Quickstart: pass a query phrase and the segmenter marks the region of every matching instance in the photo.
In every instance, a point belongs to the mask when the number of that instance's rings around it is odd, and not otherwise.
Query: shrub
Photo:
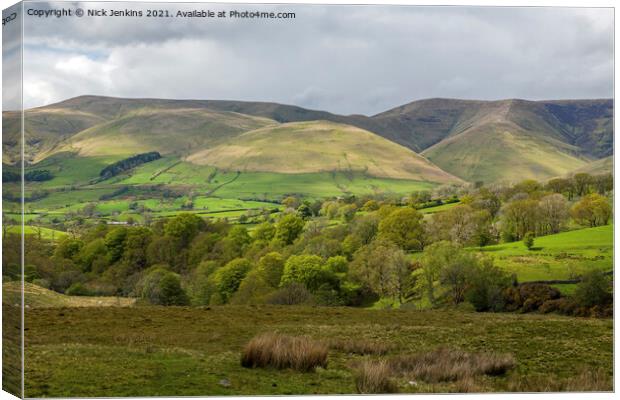
[[[254,337],[245,347],[242,354],[241,365],[247,368],[265,368],[270,367],[278,369],[285,369],[289,368],[303,372],[311,372],[317,367],[325,368],[327,365],[328,349],[326,345],[307,337],[298,337],[269,332]]]
[[[266,301],[267,304],[280,305],[290,305],[309,304],[313,302],[313,297],[309,290],[304,285],[296,283],[292,283],[277,290],[270,295],[267,296]]]
[[[600,271],[593,271],[584,275],[580,283],[578,284],[574,295],[576,300],[579,305],[584,307],[603,306],[611,303],[613,298],[611,291],[612,286],[609,277]]]
[[[511,286],[513,280],[504,271],[492,265],[491,260],[483,260],[482,265],[474,269],[469,279],[469,286],[465,294],[465,298],[473,305],[476,311],[502,311],[505,306],[505,300],[503,294],[505,289]]]
[[[159,305],[184,305],[188,304],[188,299],[185,293],[181,287],[179,275],[170,271],[166,268],[162,266],[153,266],[147,270],[142,279],[138,282],[136,290],[141,297],[147,300],[152,304]]]
[[[549,313],[553,312],[566,315],[574,315],[578,309],[578,305],[573,299],[565,297],[561,297],[557,299],[546,300],[539,308],[540,313]]]
[[[513,356],[509,354],[483,353],[470,353],[461,350],[441,348],[429,352],[413,355],[398,356],[389,360],[392,371],[404,373],[429,383],[433,383],[459,380],[477,375],[488,375],[495,376],[504,374],[515,366],[515,361]]]
[[[76,282],[71,285],[65,292],[66,295],[73,296],[87,296],[91,295],[90,291],[81,283],[80,282]]]
[[[538,310],[540,306],[547,301],[560,298],[561,294],[558,290],[546,284],[538,283],[526,283],[519,286],[520,297],[523,301],[522,310],[524,312],[530,312]]]
[[[390,377],[391,371],[386,361],[367,361],[362,362],[357,369],[355,377],[356,388],[359,394],[373,394],[396,393],[399,391],[394,381]]]
[[[531,231],[526,233],[523,239],[523,242],[527,249],[530,250],[533,248],[534,244],[534,235]]]

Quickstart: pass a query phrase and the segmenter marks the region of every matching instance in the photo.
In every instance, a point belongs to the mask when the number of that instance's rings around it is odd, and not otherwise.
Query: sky
[[[173,15],[178,10],[270,10],[294,12],[296,19],[233,19],[94,17],[40,18],[27,15],[24,21],[24,106],[28,108],[45,105],[84,94],[139,98],[217,99],[278,102],[343,114],[375,114],[418,99],[437,97],[493,100],[509,98],[531,99],[606,98],[613,96],[613,13],[612,9],[564,8],[501,8],[461,7],[284,5],[143,4],[129,3],[28,3],[25,8],[42,9],[64,8],[142,10],[167,8]],[[5,96],[3,109],[19,108],[18,97]],[[5,64],[11,65],[11,53],[5,53]]]

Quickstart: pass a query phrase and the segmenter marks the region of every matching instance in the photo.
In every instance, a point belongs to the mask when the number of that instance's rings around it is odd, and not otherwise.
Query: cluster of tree
[[[47,181],[53,179],[53,174],[48,170],[32,170],[25,173],[24,176],[25,181],[30,182],[34,182]],[[2,181],[6,183],[13,182],[19,182],[21,179],[21,175],[16,172],[8,170],[3,170],[2,177]]]
[[[57,243],[31,239],[26,249],[27,279],[60,292],[79,294],[102,294],[140,297],[154,305],[247,303],[361,305],[382,297],[403,303],[423,292],[431,304],[470,302],[479,311],[510,309],[508,289],[516,286],[515,279],[493,266],[491,261],[463,247],[482,246],[502,240],[533,240],[533,236],[557,232],[565,228],[571,216],[576,223],[591,226],[608,223],[611,212],[608,198],[591,189],[573,193],[573,200],[536,182],[526,181],[510,187],[474,187],[459,194],[461,204],[426,217],[416,208],[430,201],[427,194],[415,194],[404,199],[376,196],[348,197],[321,201],[307,201],[290,196],[282,201],[287,210],[279,214],[263,213],[253,218],[262,222],[248,230],[245,224],[232,224],[225,220],[205,220],[194,214],[186,213],[140,226],[85,225]],[[420,261],[411,262],[410,252],[422,252]],[[519,309],[530,307],[522,300]]]
[[[159,159],[161,156],[159,152],[153,151],[155,152],[142,153],[116,162],[112,164],[107,166],[99,172],[100,178],[104,180],[110,178],[130,169],[134,168],[139,165]]]
[[[510,275],[493,265],[493,259],[467,250],[451,242],[442,241],[433,244],[425,248],[419,263],[414,273],[419,294],[426,294],[431,305],[446,304],[457,305],[467,301],[478,311],[556,312],[568,315],[610,317],[613,313],[612,304],[613,300],[611,279],[608,274],[595,270],[583,275],[573,295],[563,297],[557,289],[543,283],[518,283],[515,275]]]

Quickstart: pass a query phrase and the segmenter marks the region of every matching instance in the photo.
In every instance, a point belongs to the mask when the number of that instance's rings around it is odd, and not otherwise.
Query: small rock
[[[224,387],[230,387],[231,385],[230,381],[227,379],[223,379],[219,381],[219,384]]]

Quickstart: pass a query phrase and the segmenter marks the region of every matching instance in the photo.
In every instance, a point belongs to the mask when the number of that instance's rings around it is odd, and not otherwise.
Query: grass
[[[590,270],[610,271],[613,267],[613,225],[581,229],[535,238],[534,250],[528,251],[522,242],[505,243],[482,248],[483,253],[494,257],[496,265],[510,272],[516,273],[519,280],[523,282],[541,280],[568,280]],[[570,291],[571,287],[566,287],[565,291]]]
[[[297,371],[306,372],[314,371],[318,367],[327,368],[328,347],[324,344],[304,336],[300,337],[290,336],[272,332],[268,332],[259,335],[251,339],[245,347],[242,354],[241,365],[247,368],[265,368],[270,367],[278,369],[285,369],[290,368]]]
[[[431,383],[462,380],[478,375],[487,375],[494,376],[503,375],[509,370],[515,368],[515,360],[511,354],[477,353],[471,353],[456,349],[440,348],[435,350],[414,355],[397,356],[389,360],[389,366],[395,372]]]
[[[475,390],[504,392],[512,381],[544,376],[557,381],[578,379],[584,368],[602,370],[606,376],[611,376],[613,361],[613,321],[544,315],[474,313],[448,310],[430,311],[382,310],[285,306],[222,306],[207,308],[163,307],[33,308],[26,310],[26,397],[235,395],[330,394],[356,392],[356,370],[351,363],[409,354],[420,354],[446,345],[470,353],[501,353],[511,351],[517,366],[504,376],[475,376]],[[350,339],[380,342],[391,347],[386,355],[355,355],[343,350],[330,348],[327,368],[318,368],[315,373],[301,373],[291,369],[243,368],[238,357],[251,339],[267,331],[275,331],[291,337],[309,337],[318,342]],[[449,392],[463,389],[464,382],[442,382],[412,386],[406,377],[398,376],[393,379],[400,392]]]
[[[366,172],[371,176],[443,183],[455,183],[460,181],[441,170],[424,158],[407,148],[368,131],[348,125],[324,121],[288,123],[264,127],[241,134],[232,141],[198,151],[188,157],[188,161],[204,165],[214,165],[220,168],[236,171],[267,171],[291,174],[336,171],[348,173],[354,171]]]
[[[57,240],[66,236],[67,236],[67,233],[63,231],[42,227],[36,227],[25,225],[24,228],[24,235],[34,235],[36,236],[40,234],[42,239]],[[8,232],[17,234],[21,232],[21,228],[18,226],[12,226],[8,228]]]
[[[25,281],[24,286],[24,305],[29,307],[44,308],[71,307],[106,307],[110,306],[125,307],[131,306],[135,303],[135,299],[123,297],[106,297],[84,296],[69,296],[55,292]],[[21,282],[17,281],[4,282],[2,286],[3,296],[3,303],[13,305],[21,303]]]
[[[377,394],[394,393],[398,392],[398,388],[391,377],[391,369],[386,361],[382,360],[378,361],[373,361],[365,360],[359,366],[355,377],[356,389],[359,394]]]

